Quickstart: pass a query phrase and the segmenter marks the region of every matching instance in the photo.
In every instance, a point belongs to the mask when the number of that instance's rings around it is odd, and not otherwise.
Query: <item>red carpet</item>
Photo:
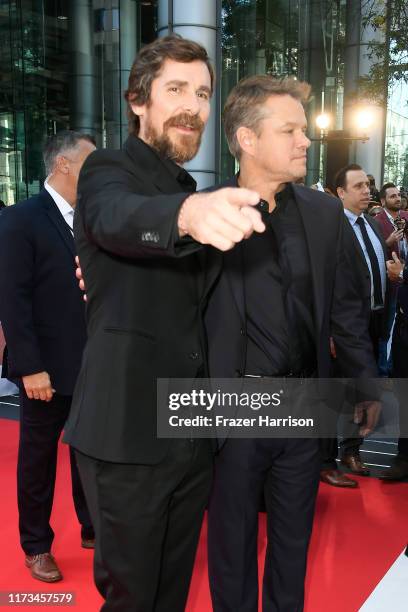
[[[374,479],[361,477],[359,490],[343,490],[321,485],[310,553],[305,612],[356,612],[401,552],[408,539],[408,484],[385,485]],[[2,484],[2,495],[0,529],[1,555],[0,591],[74,592],[76,597],[75,611],[80,612],[96,612],[102,602],[92,582],[92,552],[80,548],[79,528],[76,522],[70,491],[67,448],[61,445],[54,509],[52,523],[56,536],[53,550],[64,575],[64,582],[48,585],[33,580],[25,566],[18,539],[15,475],[18,429],[18,422],[0,419],[0,476]],[[205,538],[207,529],[204,525],[186,612],[211,612],[211,607],[207,583]],[[265,548],[265,519],[261,515],[259,549],[262,556]],[[61,610],[61,606],[47,606],[47,610]],[[22,609],[34,609],[32,605],[18,607]]]

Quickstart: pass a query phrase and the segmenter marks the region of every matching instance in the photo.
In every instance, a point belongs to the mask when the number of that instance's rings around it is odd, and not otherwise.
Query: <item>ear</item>
[[[337,187],[337,189],[336,189],[338,197],[342,200],[344,199],[344,191],[345,191],[343,187]]]
[[[57,171],[61,174],[68,175],[69,173],[69,163],[67,159],[62,155],[58,155],[56,158],[55,162],[55,166],[53,172]]]
[[[253,156],[254,155],[257,139],[256,134],[250,129],[241,125],[236,132],[236,137],[242,151],[243,151],[249,155]]]
[[[146,104],[140,105],[133,102],[129,102],[130,107],[134,114],[136,115],[140,118],[141,117],[145,114],[146,110]]]

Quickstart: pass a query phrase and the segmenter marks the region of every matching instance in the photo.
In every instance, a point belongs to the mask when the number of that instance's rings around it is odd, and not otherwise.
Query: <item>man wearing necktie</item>
[[[359,281],[358,286],[363,308],[365,310],[375,357],[378,361],[379,343],[385,333],[385,304],[388,299],[386,265],[386,245],[376,221],[366,213],[370,198],[370,182],[364,170],[358,164],[350,164],[338,172],[336,178],[337,193],[343,204],[345,214],[349,222],[349,226],[354,235],[353,252],[348,254],[350,265],[356,270]],[[337,455],[337,439],[321,440],[323,460],[321,480],[334,486],[354,488],[359,484],[340,472],[337,468],[335,459]],[[341,461],[353,474],[368,475],[369,469],[362,463],[359,452],[363,439],[357,435],[350,437],[344,432],[345,436],[341,442]],[[339,378],[343,372],[334,372]],[[333,368],[337,369],[335,361]]]
[[[57,582],[63,577],[50,551],[54,534],[49,522],[52,508],[56,470],[58,441],[70,409],[72,395],[81,360],[86,337],[84,303],[75,276],[75,248],[73,236],[73,216],[76,202],[79,171],[86,158],[96,147],[91,136],[65,130],[51,137],[44,149],[44,161],[48,177],[43,189],[39,194],[6,209],[0,218],[0,315],[9,352],[8,360],[9,376],[18,382],[20,389],[20,434],[17,473],[19,524],[21,545],[26,556],[25,563],[34,578],[47,582]],[[94,534],[73,453],[71,453],[72,490],[75,508],[81,527],[82,547],[93,547]]]

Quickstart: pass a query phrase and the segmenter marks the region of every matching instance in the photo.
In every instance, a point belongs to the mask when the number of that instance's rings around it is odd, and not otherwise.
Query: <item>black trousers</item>
[[[28,556],[50,551],[54,536],[50,523],[55,484],[58,442],[70,409],[72,397],[55,394],[50,402],[29,399],[22,389],[20,395],[20,433],[17,472],[17,482],[20,540],[24,551]],[[70,449],[72,492],[77,517],[82,527],[81,531],[82,537],[93,537],[93,529],[73,451]]]
[[[394,386],[399,404],[400,436],[398,442],[398,456],[408,461],[408,317],[398,313],[396,317],[393,335],[392,344],[393,377],[395,377]]]
[[[340,454],[343,456],[349,454],[357,454],[364,440],[359,434],[359,425],[353,426],[350,418],[347,430],[339,431],[343,438],[340,443]],[[322,459],[322,469],[337,469],[336,458],[338,454],[338,446],[337,437],[333,438],[320,439],[320,444]],[[372,344],[375,359],[378,363],[379,351],[379,344],[382,334],[384,312],[382,311],[372,311],[369,323],[369,333]],[[353,401],[345,396],[342,398],[333,398],[334,402],[343,401]],[[336,370],[333,375],[335,377],[341,377],[342,373]],[[341,410],[337,405],[336,409],[340,414]],[[347,413],[352,414],[351,408],[349,408]]]
[[[354,408],[356,401],[356,390],[353,384],[345,384],[349,381],[342,380],[339,375],[337,380],[331,380],[331,396],[329,399],[329,409],[332,420],[331,429],[335,432],[338,426],[344,439],[340,440],[340,455],[342,456],[359,452],[359,448],[363,440],[359,435],[359,426],[353,422],[354,414]],[[319,443],[322,460],[321,470],[337,469],[336,459],[338,452],[338,440],[337,436],[330,438],[320,438]],[[332,376],[336,377],[338,373],[334,371]]]
[[[258,612],[258,574],[257,551],[258,515],[260,497],[264,495],[267,514],[267,532],[268,538],[263,586],[263,612],[299,612],[303,611],[304,587],[307,553],[312,527],[315,502],[318,486],[320,463],[318,441],[311,439],[228,439],[216,460],[214,484],[209,507],[209,526],[208,539],[210,587],[214,612]]]
[[[173,440],[166,458],[157,465],[116,464],[97,460],[76,452],[79,467],[95,528],[96,542],[94,565],[95,584],[105,601],[101,609],[105,612],[182,612],[185,608],[202,521],[211,486],[213,471],[213,452],[209,440]]]

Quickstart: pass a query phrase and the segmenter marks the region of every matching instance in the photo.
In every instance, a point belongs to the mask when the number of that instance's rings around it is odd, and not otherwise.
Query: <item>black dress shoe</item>
[[[397,457],[394,461],[393,465],[382,472],[379,476],[380,479],[390,481],[396,481],[403,480],[408,478],[408,461],[401,459]]]
[[[341,472],[337,469],[332,469],[330,470],[322,470],[320,473],[320,480],[332,486],[338,487],[349,488],[358,488],[358,482],[350,478],[346,475]]]
[[[341,464],[346,466],[348,470],[354,474],[359,475],[365,476],[369,475],[369,469],[361,460],[359,454],[346,454],[341,459]]]
[[[81,540],[81,544],[82,548],[87,549],[94,549],[95,547],[95,538],[83,538],[82,536]]]

